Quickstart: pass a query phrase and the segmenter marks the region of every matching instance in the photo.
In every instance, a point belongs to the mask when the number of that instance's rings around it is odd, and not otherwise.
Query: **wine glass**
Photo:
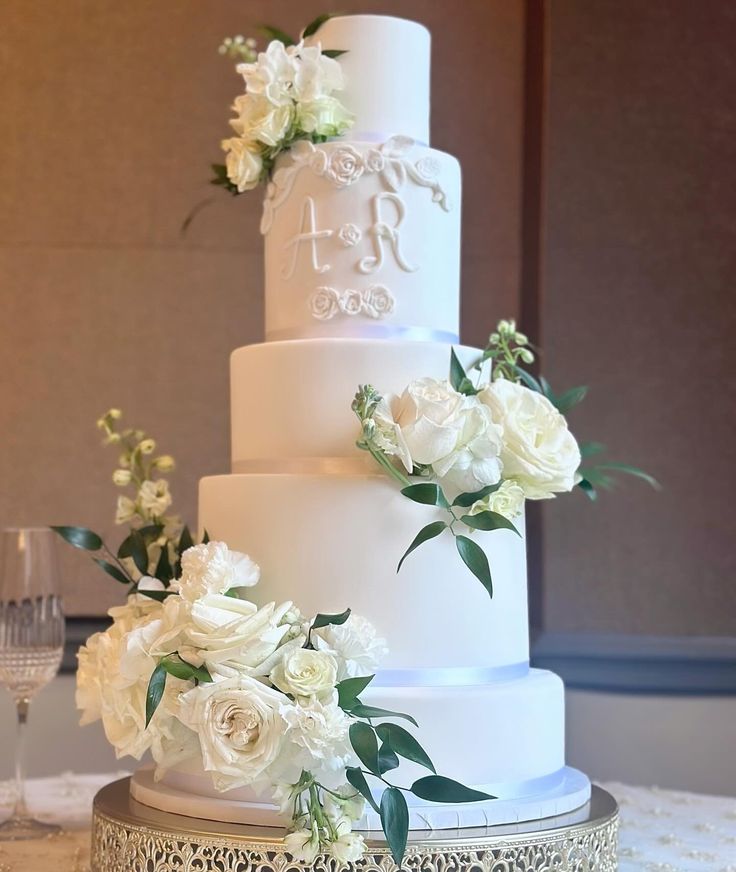
[[[9,690],[16,704],[18,725],[15,762],[16,799],[12,816],[0,825],[0,840],[15,840],[41,837],[58,830],[57,826],[37,821],[29,814],[25,799],[24,754],[25,730],[31,698],[56,675],[61,661],[64,639],[64,622],[60,592],[60,582],[55,549],[55,534],[48,528],[8,528],[3,531],[0,544],[0,684]]]

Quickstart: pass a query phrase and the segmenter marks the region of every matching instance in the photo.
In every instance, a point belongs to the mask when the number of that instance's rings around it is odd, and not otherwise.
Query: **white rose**
[[[400,398],[391,402],[392,416],[400,428],[413,463],[431,465],[437,476],[463,491],[473,491],[499,481],[501,476],[501,429],[495,425],[489,410],[475,397],[464,396],[452,388],[449,382],[430,378],[423,378],[411,382]]]
[[[380,661],[388,655],[388,648],[385,639],[379,636],[373,624],[361,615],[352,614],[343,625],[331,625],[314,630],[311,637],[316,650],[332,653],[338,664],[338,680],[359,676],[366,676],[374,673]]]
[[[295,72],[295,65],[294,58],[288,53],[283,43],[274,39],[267,47],[264,52],[259,53],[255,62],[239,64],[236,70],[243,76],[248,94],[263,96],[275,105],[285,105],[292,102],[291,90]]]
[[[199,735],[200,746],[205,770],[211,773],[215,788],[220,791],[246,786],[261,787],[268,783],[267,769],[279,758],[283,745],[284,723],[280,713],[283,695],[255,679],[245,676],[240,676],[198,685],[179,697],[180,719]]]
[[[580,464],[581,458],[577,442],[568,429],[566,420],[542,394],[510,381],[499,379],[487,387],[478,397],[490,409],[494,419],[503,429],[503,442],[502,459],[505,478],[512,479],[522,487],[527,498],[540,499],[553,497],[555,493],[571,491],[575,483],[575,474]]]
[[[523,512],[525,496],[523,488],[513,480],[505,480],[496,491],[473,504],[468,514],[472,515],[487,511],[492,511],[502,515],[511,521]]]
[[[308,865],[312,864],[319,855],[321,850],[320,845],[319,838],[316,832],[311,830],[300,830],[287,834],[284,838],[284,843],[285,849],[292,857],[295,862],[302,862]]]
[[[138,502],[142,510],[154,517],[161,517],[171,504],[172,500],[167,480],[159,479],[155,481],[145,480],[142,484],[138,493]]]
[[[297,123],[300,129],[308,133],[314,133],[320,136],[332,137],[341,135],[352,125],[354,117],[337,98],[324,96],[308,102],[299,102],[296,107],[296,113]]]
[[[210,541],[187,549],[183,554],[181,560],[182,571],[181,578],[171,586],[174,590],[178,590],[182,597],[189,602],[193,602],[208,594],[221,594],[233,588],[248,587],[257,584],[260,577],[260,568],[249,556],[240,552],[230,550],[224,542]]]
[[[331,695],[337,682],[337,663],[335,657],[328,652],[299,648],[292,648],[286,652],[271,674],[271,682],[283,692],[302,698],[317,698]]]
[[[221,146],[226,153],[226,167],[228,178],[237,188],[240,193],[255,188],[259,183],[263,168],[263,161],[257,143],[238,137],[222,140]]]
[[[230,120],[230,124],[239,136],[250,141],[255,140],[271,147],[280,145],[286,136],[294,116],[293,106],[289,104],[283,105],[275,105],[264,97],[254,96],[248,94],[237,97],[232,108],[238,117]]]
[[[115,519],[115,524],[124,524],[129,522],[136,514],[136,506],[134,501],[128,497],[120,494],[118,497]]]
[[[353,147],[349,145],[340,145],[332,150],[329,155],[325,174],[336,186],[341,187],[351,185],[362,176],[364,168],[363,159],[360,153]]]
[[[350,821],[345,818],[336,821],[335,827],[337,838],[330,843],[330,854],[343,866],[360,859],[366,849],[365,841],[360,834],[351,832],[351,828]]]
[[[288,47],[286,51],[292,60],[294,68],[293,89],[293,97],[297,102],[308,103],[329,95],[336,90],[342,90],[344,86],[344,78],[342,68],[338,61],[323,54],[319,42],[306,47],[301,41],[298,45]]]
[[[292,762],[315,775],[320,774],[322,770],[329,772],[341,770],[354,759],[348,736],[350,720],[334,701],[323,704],[315,699],[306,704],[284,704],[280,711],[286,726],[286,741],[292,744]]]

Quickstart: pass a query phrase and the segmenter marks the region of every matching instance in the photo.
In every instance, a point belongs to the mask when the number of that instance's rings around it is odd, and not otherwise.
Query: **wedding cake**
[[[368,705],[411,713],[419,723],[422,744],[441,773],[498,798],[472,803],[429,803],[410,795],[410,827],[417,829],[476,826],[534,819],[568,812],[585,804],[591,792],[587,777],[564,764],[564,684],[552,672],[530,668],[523,514],[515,523],[520,534],[502,529],[476,539],[486,552],[493,574],[493,597],[464,570],[451,537],[436,537],[410,556],[397,575],[397,562],[421,523],[440,519],[442,509],[405,500],[389,477],[356,444],[356,421],[349,404],[358,384],[370,383],[397,393],[416,378],[446,379],[451,347],[464,363],[481,353],[458,345],[461,195],[460,166],[452,156],[429,147],[430,35],[421,25],[392,17],[355,15],[328,19],[310,40],[337,52],[346,82],[340,99],[354,119],[348,134],[325,142],[299,141],[278,157],[266,188],[261,229],[265,240],[265,342],[235,350],[231,359],[232,473],[201,480],[199,528],[234,549],[251,554],[261,567],[261,580],[251,595],[257,605],[295,600],[306,613],[351,609],[371,622],[390,649],[362,700]],[[218,793],[199,762],[190,760],[169,769],[159,782],[145,769],[133,779],[132,793],[140,802],[165,810],[224,821],[280,825],[283,821],[270,798],[244,787]],[[408,784],[427,770],[404,758],[393,774]],[[368,807],[361,827],[379,829],[378,815]]]

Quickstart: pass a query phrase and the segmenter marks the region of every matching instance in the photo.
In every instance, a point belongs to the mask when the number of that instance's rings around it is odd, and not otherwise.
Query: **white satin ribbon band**
[[[371,475],[386,476],[374,459],[366,454],[365,456],[345,457],[256,458],[233,461],[232,472],[236,474],[308,475],[336,475],[340,476],[361,475]]]
[[[371,687],[427,687],[472,686],[483,685],[499,681],[507,681],[522,678],[528,674],[530,665],[528,660],[516,663],[493,667],[469,668],[464,667],[379,670],[371,683]]]
[[[455,344],[459,343],[459,335],[450,331],[435,330],[431,328],[412,326],[384,325],[372,325],[356,326],[341,324],[338,333],[327,332],[317,329],[295,329],[267,330],[265,336],[266,342],[275,341],[313,339],[394,339]]]

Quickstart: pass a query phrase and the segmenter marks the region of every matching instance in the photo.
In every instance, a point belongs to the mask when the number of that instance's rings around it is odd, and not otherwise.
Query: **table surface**
[[[736,798],[718,797],[654,788],[635,787],[617,783],[603,783],[603,787],[615,796],[621,807],[619,872],[736,872]],[[89,872],[89,827],[93,795],[105,784],[130,773],[120,772],[97,775],[81,775],[69,773],[53,778],[30,780],[28,787],[29,806],[38,817],[61,824],[64,828],[61,834],[49,837],[40,842],[0,843],[0,872],[44,872],[52,868],[62,872]],[[0,812],[7,814],[12,803],[13,785],[9,782],[0,782]]]

